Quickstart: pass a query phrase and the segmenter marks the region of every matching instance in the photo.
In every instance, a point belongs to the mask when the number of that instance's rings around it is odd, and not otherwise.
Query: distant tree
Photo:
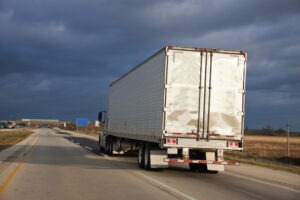
[[[274,131],[272,127],[270,125],[266,125],[262,130],[264,135],[274,135]]]
[[[285,130],[282,128],[280,128],[274,131],[280,135],[285,133]]]

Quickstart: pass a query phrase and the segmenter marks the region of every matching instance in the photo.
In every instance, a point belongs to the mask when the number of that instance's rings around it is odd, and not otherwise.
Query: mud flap
[[[224,171],[224,165],[216,164],[207,164],[207,170],[212,171]]]
[[[212,171],[224,171],[224,165],[220,164],[207,164],[207,170]],[[215,152],[206,152],[206,160],[211,161],[215,161],[216,159],[216,157]]]
[[[169,164],[168,162],[164,162],[164,159],[167,158],[167,151],[159,150],[151,150],[150,153],[150,158],[151,168],[168,168]]]

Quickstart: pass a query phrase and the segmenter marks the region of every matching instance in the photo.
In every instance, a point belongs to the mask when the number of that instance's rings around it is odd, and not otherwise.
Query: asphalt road
[[[48,129],[41,129],[32,137],[31,141],[21,147],[22,151],[17,152],[4,162],[0,164],[0,200],[19,199],[28,199],[32,200],[51,199],[111,199],[141,199],[146,200],[158,199],[162,200],[175,199],[241,199],[245,200],[250,199],[270,199],[274,200],[279,199],[300,199],[300,190],[272,182],[264,181],[237,175],[231,172],[224,172],[217,174],[204,174],[190,171],[184,166],[173,166],[169,169],[161,171],[144,171],[138,168],[137,163],[137,158],[133,155],[109,157],[105,155],[99,155],[98,150],[97,141],[93,138],[69,133],[64,131]]]

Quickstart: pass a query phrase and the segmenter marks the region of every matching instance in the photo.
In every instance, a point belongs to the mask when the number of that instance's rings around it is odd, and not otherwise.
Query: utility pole
[[[288,124],[286,125],[287,129],[287,156],[289,159],[290,155],[289,142],[289,133],[290,125]]]

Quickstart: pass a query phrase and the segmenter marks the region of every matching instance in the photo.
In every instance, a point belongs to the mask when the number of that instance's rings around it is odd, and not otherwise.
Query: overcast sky
[[[166,45],[173,45],[210,48],[244,50],[248,52],[246,107],[246,124],[248,128],[262,128],[269,125],[275,128],[284,128],[286,123],[290,123],[293,130],[300,130],[300,0],[151,0],[0,0],[0,119],[42,118],[72,121],[79,117],[87,118],[93,122],[97,117],[97,112],[107,108],[108,84]]]

